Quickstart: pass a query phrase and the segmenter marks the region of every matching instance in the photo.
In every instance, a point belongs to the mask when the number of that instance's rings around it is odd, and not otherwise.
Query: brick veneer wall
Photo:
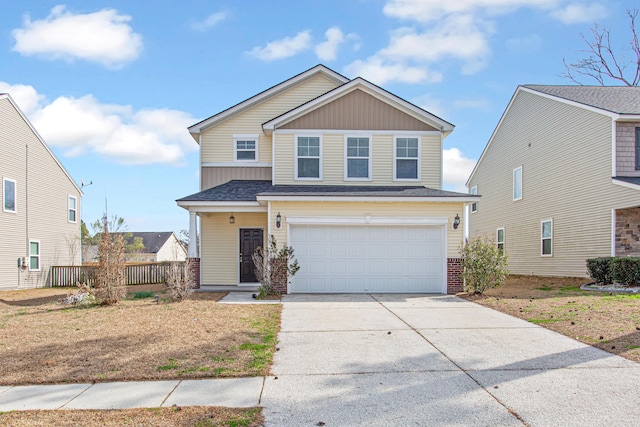
[[[192,276],[194,279],[194,288],[199,290],[200,286],[200,258],[188,258],[188,260],[191,264],[191,268]]]
[[[462,275],[462,258],[447,258],[447,294],[454,294],[458,292],[462,292],[464,289],[464,283]]]
[[[640,256],[640,208],[631,208],[627,209],[616,209],[615,244],[615,254],[618,256]]]

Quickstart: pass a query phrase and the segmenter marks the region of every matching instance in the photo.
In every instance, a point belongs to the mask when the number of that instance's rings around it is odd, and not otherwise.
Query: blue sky
[[[185,128],[321,62],[350,78],[361,76],[453,123],[457,129],[445,140],[445,188],[460,191],[518,84],[565,84],[563,58],[569,61],[582,57],[584,46],[579,34],[589,35],[594,22],[611,29],[614,48],[628,48],[629,30],[625,9],[637,6],[630,1],[566,0],[384,0],[216,1],[206,0],[72,1],[24,0],[3,3],[0,7],[0,92],[9,92],[77,182],[94,182],[84,190],[82,218],[89,223],[101,216],[107,198],[109,213],[125,218],[131,231],[177,231],[188,228],[188,213],[174,204],[176,199],[198,191],[198,147]]]

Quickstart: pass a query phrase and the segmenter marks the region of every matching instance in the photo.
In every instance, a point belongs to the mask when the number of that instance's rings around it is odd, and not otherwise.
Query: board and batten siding
[[[616,122],[616,176],[629,177],[640,177],[640,170],[636,170],[636,128],[640,127],[640,123],[636,122]]]
[[[421,185],[431,188],[441,189],[441,135],[430,134],[421,136],[421,181],[394,181],[393,177],[394,147],[394,133],[384,134],[350,133],[329,133],[321,135],[322,139],[322,152],[321,156],[322,180],[295,180],[295,134],[275,132],[274,136],[275,144],[275,175],[274,184],[279,185],[291,184],[300,185],[396,185],[404,186]],[[345,137],[350,135],[357,136],[372,136],[372,180],[368,181],[344,180],[345,156]],[[307,131],[301,130],[299,135],[312,135]],[[404,134],[396,136],[409,136]]]
[[[233,134],[259,134],[259,162],[272,163],[271,137],[263,134],[262,124],[292,109],[337,87],[337,83],[321,75],[317,75],[301,82],[295,86],[258,104],[253,106],[202,132],[201,137],[201,159],[202,163],[211,162],[234,162]]]
[[[16,213],[4,212],[0,205],[0,228],[2,236],[0,240],[0,289],[8,289],[42,287],[49,285],[49,268],[53,265],[80,265],[80,232],[81,202],[80,193],[46,147],[41,142],[8,99],[4,98],[0,100],[0,183],[2,187],[1,177],[15,179],[17,188]],[[29,261],[28,240],[40,240],[40,271],[20,270],[17,266],[17,258],[24,257]],[[68,195],[77,197],[77,223],[68,222]],[[3,195],[0,191],[0,202]]]
[[[463,209],[463,203],[441,203],[395,202],[391,203],[375,202],[270,202],[270,210],[272,214],[271,223],[271,232],[279,246],[288,244],[287,227],[287,217],[354,217],[363,218],[367,216],[377,217],[412,218],[449,217],[449,222],[446,226],[447,250],[447,257],[459,257],[463,239],[463,225],[454,231],[451,224],[456,214],[462,215]],[[280,229],[275,228],[275,215],[279,212],[282,217],[282,225]]]
[[[509,255],[509,267],[512,274],[583,277],[587,275],[585,259],[610,255],[612,244],[612,209],[640,205],[640,192],[612,184],[612,121],[607,116],[526,92],[519,91],[494,134],[491,144],[486,150],[468,186],[476,186],[481,199],[477,204],[477,212],[469,214],[469,232],[471,237],[487,234],[495,240],[497,227],[505,227],[505,248]],[[541,256],[541,221],[553,219],[553,256]],[[513,201],[513,169],[521,166],[523,171],[522,200]]]
[[[234,286],[239,284],[239,228],[262,228],[265,234],[263,238],[266,243],[267,235],[267,213],[234,213],[235,221],[234,225],[229,223],[230,213],[209,213],[201,215],[201,285],[223,285]]]
[[[201,191],[223,184],[232,180],[272,180],[272,167],[207,167],[203,166],[201,169]]]

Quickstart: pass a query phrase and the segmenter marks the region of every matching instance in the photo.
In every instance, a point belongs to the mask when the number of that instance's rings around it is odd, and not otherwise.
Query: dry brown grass
[[[72,410],[20,411],[5,413],[0,413],[0,424],[4,426],[19,427],[60,426],[58,427],[93,426],[117,427],[124,426],[152,426],[156,427],[191,426],[209,427],[220,426],[237,426],[256,427],[262,425],[264,421],[259,408],[240,409],[236,408],[204,407],[164,408],[115,410]]]
[[[509,276],[504,286],[489,290],[482,296],[462,296],[478,303],[545,327],[580,341],[640,363],[640,295],[612,294],[605,292],[583,291],[578,288],[582,285],[593,281],[589,279],[518,276]]]
[[[163,292],[157,305],[153,299],[132,299],[133,292],[146,291],[162,292],[165,285],[131,286],[129,297],[115,306],[68,307],[54,302],[68,293],[68,289],[42,289],[0,292],[0,385],[83,382],[255,376],[268,374],[279,324],[280,305],[223,305],[215,302],[225,294],[203,293],[194,294],[192,299],[179,303],[171,302]]]

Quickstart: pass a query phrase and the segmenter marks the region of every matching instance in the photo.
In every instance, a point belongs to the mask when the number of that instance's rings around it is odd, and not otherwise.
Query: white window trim
[[[470,211],[471,213],[475,213],[478,211],[477,206],[477,202],[472,202],[474,203],[471,203]],[[477,185],[471,187],[470,194],[473,195],[477,195]]]
[[[41,254],[42,250],[40,240],[36,240],[30,239],[29,242],[29,246],[28,250],[29,254],[28,261],[28,267],[29,271],[41,271]],[[33,257],[37,257],[38,259],[38,268],[36,269],[32,269],[31,266],[31,258]],[[38,245],[38,254],[34,256],[31,252],[31,244],[33,243],[37,243]]]
[[[393,181],[410,182],[417,182],[421,181],[421,159],[422,155],[421,144],[421,137],[417,135],[406,135],[398,136],[394,136],[393,153]],[[416,138],[418,141],[418,158],[397,157],[397,138]],[[397,178],[397,159],[417,160],[417,178]]]
[[[243,163],[254,163],[259,161],[259,134],[233,134],[233,144],[234,156],[233,158],[234,162]],[[249,159],[238,159],[237,156],[238,151],[237,148],[237,141],[249,141],[251,140],[255,141],[255,157],[253,160]],[[250,151],[248,150],[241,150],[244,151]]]
[[[344,136],[344,181],[372,181],[372,162],[373,140],[372,135],[353,134],[349,134]],[[348,138],[367,138],[369,141],[369,156],[367,157],[368,161],[368,178],[352,178],[348,177],[348,159],[347,155],[348,149]],[[364,157],[359,157],[359,159],[364,159]]]
[[[78,215],[78,204],[77,197],[70,195],[68,195],[68,202],[67,221],[70,223],[77,223]],[[74,221],[70,220],[70,212],[74,210],[75,216],[74,214],[75,219]],[[71,209],[71,200],[72,198],[75,202],[75,208]]]
[[[522,165],[512,170],[514,171],[513,172],[512,181],[512,193],[513,201],[515,201],[522,200],[523,196],[523,170]],[[515,197],[516,187],[516,181],[515,177],[518,170],[520,170],[520,197],[518,198]]]
[[[543,257],[552,257],[553,255],[553,249],[554,245],[553,240],[554,232],[553,219],[547,219],[541,221],[540,238],[541,238],[540,243],[540,255]],[[547,222],[551,222],[551,237],[543,237],[542,232],[543,234],[543,224]],[[543,254],[543,241],[548,238],[551,242],[551,253],[549,254]]]
[[[498,245],[501,243],[503,246],[503,252],[505,248],[506,235],[505,228],[503,227],[498,227],[496,230],[496,244]],[[502,243],[499,239],[499,233],[501,229],[503,238]]]
[[[314,134],[295,134],[294,137],[294,180],[303,181],[321,181],[323,178],[323,142],[322,135]],[[319,175],[317,178],[309,177],[298,177],[298,137],[315,137],[319,138]],[[302,157],[305,158],[316,158],[314,157]]]
[[[2,208],[4,212],[13,213],[17,213],[17,192],[18,194],[17,187],[17,181],[9,178],[3,177],[2,194]],[[5,194],[6,182],[12,182],[14,185],[14,210],[9,210],[5,208]]]

